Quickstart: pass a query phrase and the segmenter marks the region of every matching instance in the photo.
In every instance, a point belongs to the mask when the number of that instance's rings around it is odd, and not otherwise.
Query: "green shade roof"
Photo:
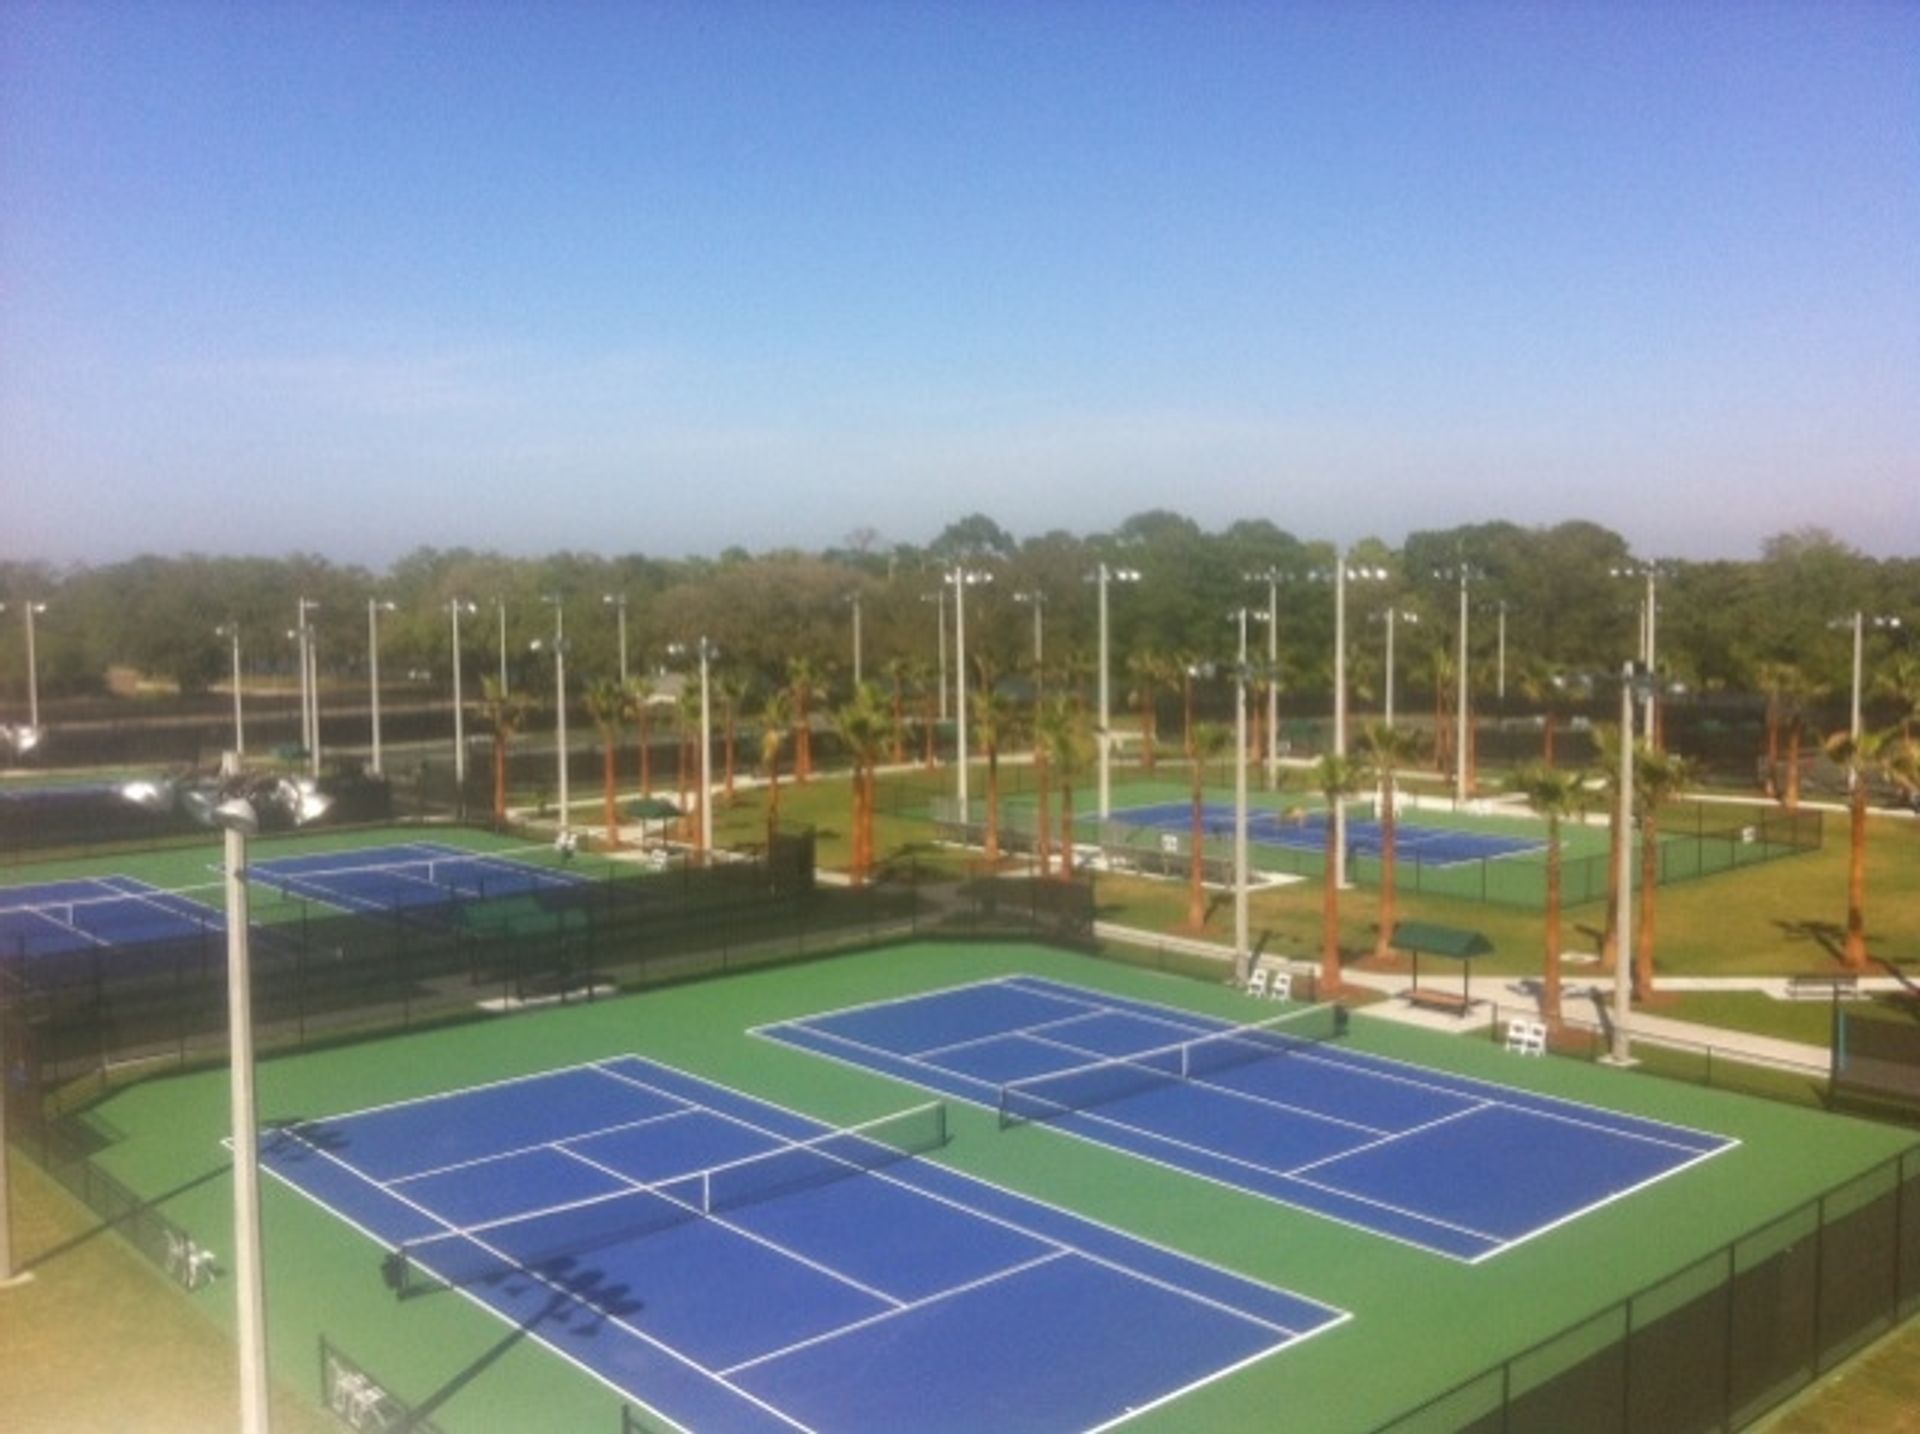
[[[1494,949],[1490,940],[1477,931],[1421,921],[1396,922],[1391,945],[1400,950],[1464,959],[1492,954]]]

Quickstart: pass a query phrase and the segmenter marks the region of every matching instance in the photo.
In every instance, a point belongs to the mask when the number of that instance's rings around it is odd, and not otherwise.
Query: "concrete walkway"
[[[1356,1016],[1394,1021],[1444,1033],[1487,1037],[1497,1010],[1501,1019],[1538,1014],[1538,980],[1532,977],[1474,976],[1469,984],[1472,1007],[1464,1016],[1410,1005],[1399,996],[1411,984],[1411,969],[1383,971],[1349,968],[1342,974],[1345,982],[1390,996],[1388,1000],[1356,1008]],[[1824,1072],[1831,1062],[1826,1047],[1634,1011],[1628,1029],[1633,1040],[1680,1047],[1711,1047],[1715,1052],[1758,1064]],[[1219,964],[1223,980],[1231,978],[1233,948],[1221,943],[1159,933],[1100,921],[1094,931],[1101,939],[1207,959]],[[1603,975],[1595,978],[1577,977],[1562,986],[1567,1016],[1584,1024],[1608,1025],[1613,1007],[1613,980]],[[1751,990],[1784,997],[1786,978],[1731,977],[1727,978],[1662,978],[1661,987],[1675,990]],[[1303,972],[1315,967],[1305,960],[1266,956],[1263,963]],[[1901,990],[1901,983],[1891,978],[1863,978],[1862,990]],[[1460,990],[1459,981],[1444,979],[1432,984],[1449,991]]]

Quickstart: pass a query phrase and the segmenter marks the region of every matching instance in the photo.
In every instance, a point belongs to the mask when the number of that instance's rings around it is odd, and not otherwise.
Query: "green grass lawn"
[[[1517,1062],[1491,1046],[1374,1022],[1356,1022],[1352,1039],[1379,1053],[1718,1132],[1741,1142],[1722,1154],[1471,1267],[1369,1233],[1038,1128],[999,1133],[989,1112],[956,1106],[944,1163],[1355,1313],[1352,1321],[1139,1418],[1142,1431],[1269,1428],[1276,1408],[1303,1429],[1360,1431],[1723,1246],[1729,1238],[1801,1206],[1837,1181],[1896,1155],[1912,1138],[1881,1127],[1567,1061]],[[309,1052],[262,1064],[260,1106],[267,1120],[332,1113],[631,1051],[755,1092],[836,1123],[859,1121],[922,1099],[920,1091],[747,1035],[758,1024],[1022,970],[1231,1018],[1265,1010],[1217,983],[1181,980],[1095,958],[1027,945],[919,943],[654,990],[634,997]],[[323,1333],[450,1429],[607,1428],[618,1423],[618,1397],[463,1300],[395,1301],[378,1279],[379,1249],[332,1215],[269,1179],[265,1194],[273,1358],[281,1371],[311,1369]],[[146,1081],[109,1096],[96,1115],[111,1138],[100,1161],[216,1251],[228,1248],[224,1074],[216,1070]],[[224,1323],[227,1285],[181,1298]]]

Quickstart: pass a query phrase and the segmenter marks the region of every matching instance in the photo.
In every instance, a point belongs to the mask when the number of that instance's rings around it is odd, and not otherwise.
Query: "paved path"
[[[1501,1019],[1536,1013],[1538,996],[1536,979],[1506,975],[1473,977],[1469,986],[1475,1006],[1463,1017],[1409,1005],[1397,997],[1411,982],[1410,970],[1373,971],[1349,967],[1344,980],[1395,998],[1356,1009],[1356,1015],[1396,1021],[1450,1034],[1477,1034],[1483,1039],[1498,1010]],[[1629,1028],[1634,1039],[1681,1046],[1705,1046],[1755,1062],[1825,1071],[1831,1056],[1825,1047],[1634,1011]],[[1100,938],[1218,961],[1224,979],[1232,969],[1233,949],[1224,944],[1100,922],[1095,929]],[[1613,984],[1609,976],[1575,976],[1563,988],[1569,1017],[1605,1024],[1613,1007]],[[1785,991],[1785,977],[1730,977],[1726,978],[1662,978],[1662,988],[1681,990],[1753,990],[1773,994]],[[1900,983],[1891,978],[1864,978],[1862,989],[1900,989]],[[1268,957],[1267,962],[1306,971],[1312,963]],[[1460,989],[1457,981],[1436,982],[1449,990]]]

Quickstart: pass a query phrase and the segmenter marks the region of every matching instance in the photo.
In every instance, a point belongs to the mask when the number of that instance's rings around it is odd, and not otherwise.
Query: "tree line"
[[[1108,588],[1115,673],[1144,651],[1190,666],[1233,657],[1235,609],[1275,610],[1280,689],[1303,700],[1331,691],[1335,563],[1347,565],[1348,674],[1358,698],[1376,697],[1384,679],[1384,615],[1397,614],[1396,679],[1408,694],[1451,687],[1457,643],[1459,582],[1464,571],[1469,604],[1469,676],[1476,693],[1490,692],[1501,656],[1509,693],[1523,703],[1637,654],[1647,568],[1655,573],[1658,668],[1667,682],[1699,692],[1795,692],[1797,702],[1843,708],[1851,676],[1851,614],[1866,613],[1868,700],[1896,716],[1912,707],[1914,625],[1920,622],[1920,558],[1872,559],[1818,528],[1775,535],[1752,560],[1689,561],[1636,553],[1623,536],[1584,520],[1531,529],[1502,521],[1411,533],[1398,548],[1369,537],[1344,552],[1262,520],[1241,520],[1212,533],[1178,513],[1153,509],[1102,533],[1049,532],[1019,540],[982,513],[956,520],[928,545],[887,544],[866,530],[825,551],[782,550],[675,559],[562,552],[535,558],[421,547],[380,572],[302,552],[280,557],[151,556],[64,571],[29,563],[0,564],[0,690],[13,705],[27,690],[22,609],[38,599],[36,671],[43,700],[102,693],[117,668],[196,694],[224,681],[231,651],[216,627],[237,623],[248,679],[293,678],[296,601],[309,598],[323,677],[365,679],[369,600],[379,601],[382,679],[445,684],[451,659],[451,603],[462,602],[462,659],[470,679],[496,670],[502,646],[510,685],[537,686],[546,658],[530,649],[564,620],[571,671],[584,681],[618,672],[618,604],[625,603],[628,661],[637,673],[670,666],[670,645],[708,638],[731,670],[778,685],[794,657],[814,663],[828,691],[852,690],[856,608],[864,676],[875,679],[890,661],[933,667],[942,630],[954,644],[955,568],[990,579],[965,588],[967,651],[1003,674],[1033,666],[1036,643],[1048,668],[1083,676],[1092,666],[1097,633],[1095,569],[1128,575]],[[1253,630],[1262,661],[1269,638],[1263,621]]]

